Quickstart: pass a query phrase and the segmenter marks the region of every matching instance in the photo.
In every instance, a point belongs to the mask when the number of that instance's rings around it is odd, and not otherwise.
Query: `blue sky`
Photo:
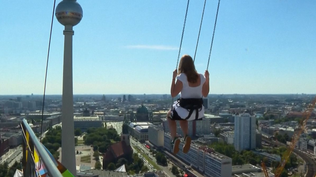
[[[154,94],[169,93],[172,72],[176,67],[178,52],[187,0],[132,0],[105,1],[100,0],[86,1],[76,1],[83,7],[83,18],[79,24],[74,27],[73,46],[73,72],[74,94]],[[316,93],[315,73],[316,69],[316,10],[316,0],[222,0],[219,13],[209,69],[211,80],[211,94],[277,94]],[[18,2],[1,1],[0,10],[0,95],[15,94],[43,94],[44,78],[50,26],[53,2],[35,0]],[[47,94],[62,94],[63,42],[63,26],[54,18],[47,85]],[[206,68],[217,5],[217,0],[208,0],[205,12],[198,51],[195,64],[198,71],[204,73]],[[181,53],[193,55],[195,48],[203,4],[204,0],[191,0],[186,24]]]

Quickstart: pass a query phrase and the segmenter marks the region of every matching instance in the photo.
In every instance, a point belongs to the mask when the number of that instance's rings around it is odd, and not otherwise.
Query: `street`
[[[19,162],[20,162],[21,159],[23,155],[22,150],[22,146],[18,146],[18,147],[12,149],[8,149],[10,150],[5,154],[2,156],[1,157],[0,164],[2,164],[6,162],[7,162],[9,167],[11,167],[16,161]]]
[[[148,148],[145,147],[145,145],[137,141],[136,142],[132,136],[130,139],[130,142],[134,152],[136,153],[137,152],[136,147],[143,153],[149,157],[153,162],[158,165],[161,170],[169,177],[175,177],[169,169],[169,168],[173,167],[172,166],[169,162],[167,167],[162,166],[158,164],[157,164],[156,159],[150,152]],[[122,128],[123,122],[107,122],[107,127],[113,127],[118,133],[120,135],[122,131]],[[138,152],[139,157],[144,159],[144,164],[148,167],[149,171],[156,171],[156,169],[139,153]]]

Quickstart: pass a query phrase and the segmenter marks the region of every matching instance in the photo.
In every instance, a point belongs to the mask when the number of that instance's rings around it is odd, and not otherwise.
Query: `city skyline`
[[[83,17],[81,22],[74,27],[73,68],[74,94],[147,94],[169,94],[172,72],[175,68],[187,1],[115,1],[111,2],[97,1],[91,2],[78,0],[83,9]],[[316,29],[314,21],[316,14],[316,2],[310,0],[306,1],[262,1],[242,0],[244,1],[221,1],[213,47],[209,68],[210,74],[210,94],[316,94],[316,84],[311,78],[315,69],[316,44],[316,36],[312,34]],[[1,5],[0,24],[4,27],[0,29],[0,64],[1,68],[0,83],[0,95],[29,95],[33,93],[40,96],[43,92],[48,42],[53,3],[38,1],[13,3],[5,0]],[[54,21],[48,73],[46,95],[60,95],[62,91],[63,28],[54,16]],[[196,68],[202,74],[207,67],[207,61],[217,5],[217,1],[207,1],[204,18],[196,60]],[[189,54],[193,56],[195,48],[203,4],[203,0],[190,2],[181,54]],[[33,6],[40,7],[32,11]]]

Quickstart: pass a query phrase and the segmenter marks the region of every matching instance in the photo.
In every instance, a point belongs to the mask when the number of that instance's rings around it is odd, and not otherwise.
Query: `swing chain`
[[[217,21],[218,15],[220,4],[220,0],[218,0],[218,4],[217,9],[215,20],[213,32],[212,37],[210,48],[208,60],[207,66],[206,70],[208,70],[210,59],[212,50],[214,37],[216,28]]]

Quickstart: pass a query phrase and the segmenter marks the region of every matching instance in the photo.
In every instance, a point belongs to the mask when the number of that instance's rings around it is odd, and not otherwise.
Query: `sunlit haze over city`
[[[74,27],[73,46],[73,90],[75,94],[169,94],[172,73],[176,66],[187,1],[183,0],[172,1],[162,0],[142,1],[138,0],[108,1],[95,0],[93,1],[78,1],[83,9],[83,17],[80,23]],[[220,5],[209,66],[210,78],[210,94],[312,94],[316,92],[316,83],[313,78],[316,67],[316,22],[316,1],[308,0],[303,1],[299,0],[239,0],[227,1],[223,0]],[[43,94],[44,80],[53,2],[54,1],[20,1],[16,3],[9,1],[1,1],[0,10],[0,64],[1,68],[0,81],[0,95],[29,94]],[[47,94],[62,94],[63,42],[63,27],[54,16],[47,81]],[[217,5],[217,1],[207,1],[195,63],[198,72],[203,73],[207,67]],[[204,0],[195,0],[190,2],[180,56],[184,54],[194,55]]]

